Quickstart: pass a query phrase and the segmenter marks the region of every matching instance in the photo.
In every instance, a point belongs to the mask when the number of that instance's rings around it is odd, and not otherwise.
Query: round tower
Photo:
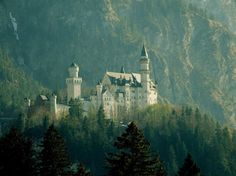
[[[51,115],[55,118],[56,118],[57,112],[57,96],[55,94],[51,94],[53,95],[50,97],[50,109]]]
[[[69,78],[66,79],[67,89],[67,102],[70,103],[68,102],[72,99],[77,99],[81,97],[81,90],[82,78],[79,77],[79,67],[74,63],[73,62],[69,68],[68,67],[69,74]]]
[[[69,73],[69,77],[72,78],[78,78],[79,68],[77,65],[78,64],[72,63],[70,67],[68,69]]]

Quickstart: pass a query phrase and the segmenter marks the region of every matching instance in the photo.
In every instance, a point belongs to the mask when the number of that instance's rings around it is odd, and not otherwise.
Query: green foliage
[[[123,119],[112,121],[106,120],[103,122],[104,130],[101,130],[101,124],[98,120],[96,113],[91,113],[88,117],[79,119],[67,118],[63,119],[59,124],[59,128],[66,141],[68,147],[73,161],[79,161],[85,163],[95,175],[100,175],[105,173],[103,160],[107,153],[114,153],[116,152],[112,146],[115,141],[115,136],[120,136],[128,122],[134,120],[143,131],[146,138],[151,143],[151,150],[159,153],[161,158],[165,161],[165,165],[167,169],[168,174],[173,175],[177,173],[178,169],[188,152],[192,154],[201,169],[202,173],[205,175],[213,176],[218,174],[228,176],[235,175],[236,171],[231,163],[235,162],[236,158],[232,157],[236,153],[235,146],[236,133],[234,130],[220,126],[208,115],[201,113],[197,107],[196,109],[189,107],[177,107],[159,104],[151,106],[144,110],[135,112],[134,115],[127,116]],[[119,122],[123,120],[123,124]]]
[[[101,105],[98,110],[97,115],[97,121],[98,125],[102,128],[104,128],[105,122],[105,114],[103,106]]]
[[[161,161],[156,157],[152,156],[150,149],[149,143],[145,139],[143,134],[132,121],[128,126],[126,130],[121,136],[117,138],[117,140],[114,144],[118,151],[115,153],[110,153],[106,159],[108,164],[109,172],[108,170],[108,175],[113,176],[144,176],[142,175],[149,176],[158,175],[162,176],[166,175]]]
[[[15,175],[34,176],[35,174],[35,162],[33,159],[33,153],[32,144],[31,140],[30,140],[26,138],[17,130],[13,128],[5,135],[5,136],[0,139],[0,175],[3,176],[17,176]]]
[[[100,113],[96,113],[88,117],[78,118],[64,118],[59,122],[58,126],[61,133],[65,139],[67,145],[73,162],[77,162],[78,161],[83,163],[91,169],[92,173],[100,174],[104,173],[104,165],[103,160],[105,156],[105,152],[110,149],[113,141],[114,136],[112,135],[117,134],[118,129],[114,125],[114,123],[106,120],[102,120],[102,121],[98,123],[97,115]]]
[[[57,176],[59,175],[64,176],[68,174],[68,172],[70,164],[69,156],[65,145],[64,140],[57,130],[55,129],[54,125],[51,125],[48,129],[44,136],[42,144],[42,150],[40,154],[40,161],[41,159],[40,168],[40,175],[43,176]]]
[[[157,104],[149,107],[141,111],[134,112],[134,115],[126,116],[122,119],[116,119],[113,121],[105,119],[99,122],[98,117],[99,112],[89,112],[87,117],[77,118],[67,117],[63,118],[57,123],[58,128],[64,139],[73,163],[84,163],[86,167],[90,168],[93,175],[103,175],[106,173],[104,159],[107,153],[112,153],[116,154],[117,150],[112,147],[116,140],[116,136],[122,136],[124,129],[130,121],[134,120],[135,122],[144,133],[146,140],[150,142],[151,151],[159,153],[162,160],[165,161],[165,167],[169,175],[173,175],[177,173],[187,153],[191,153],[199,168],[201,168],[201,174],[211,176],[217,175],[232,176],[236,175],[236,171],[234,164],[236,161],[236,130],[230,128],[216,123],[209,115],[203,114],[198,108],[184,107],[175,107],[171,105],[167,105]],[[42,131],[46,129],[47,123],[44,125],[25,128],[25,133],[29,136],[34,137],[36,142],[42,135]],[[126,160],[127,155],[123,155],[122,159]],[[123,152],[129,152],[128,149]],[[104,128],[100,129],[102,125]]]
[[[46,89],[42,87],[42,86],[27,75],[20,69],[17,66],[7,54],[2,50],[0,50],[0,104],[0,118],[1,116],[8,117],[16,117],[20,111],[26,107],[26,102],[24,102],[24,98],[33,98],[42,91],[46,91]]]
[[[172,175],[178,171],[176,166],[180,166],[183,158],[188,152],[192,154],[201,169],[202,173],[208,175],[234,175],[235,170],[232,164],[235,160],[235,159],[231,157],[235,151],[235,145],[232,144],[234,131],[233,129],[224,128],[218,124],[208,115],[201,113],[198,108],[194,109],[190,107],[173,107],[169,106],[168,109],[165,104],[162,111],[161,104],[150,107],[146,110],[140,113],[139,116],[145,118],[137,118],[138,125],[143,127],[147,138],[152,145],[153,149],[158,149],[161,157],[166,163],[168,172]]]
[[[179,167],[178,176],[200,176],[200,169],[193,160],[191,155],[189,154],[188,154],[185,159],[184,162],[183,166],[180,169]]]
[[[83,109],[81,100],[77,99],[73,100],[71,99],[69,103],[70,107],[69,111],[70,117],[75,118],[75,117],[80,118],[83,116]]]

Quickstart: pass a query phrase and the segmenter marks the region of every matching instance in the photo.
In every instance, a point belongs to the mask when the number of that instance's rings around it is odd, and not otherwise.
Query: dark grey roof
[[[108,76],[111,82],[111,84],[114,84],[118,86],[125,86],[127,84],[131,86],[132,87],[141,87],[141,82],[140,84],[132,73],[132,78],[130,79],[121,78],[117,78],[110,76]]]
[[[131,87],[141,87],[141,83],[137,81],[136,77],[131,73],[132,77],[132,82]]]
[[[120,73],[125,73],[124,65],[123,67],[122,65]]]
[[[117,88],[116,93],[124,93],[124,91],[122,90],[118,89]]]
[[[75,65],[74,61],[70,66],[71,67],[78,67],[76,63]]]
[[[144,43],[143,46],[141,53],[141,56],[147,58],[148,58],[148,56]]]
[[[107,90],[108,89],[103,87],[102,94],[104,94]]]

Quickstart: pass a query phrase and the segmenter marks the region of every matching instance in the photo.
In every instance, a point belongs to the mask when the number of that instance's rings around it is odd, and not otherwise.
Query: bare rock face
[[[138,71],[138,61],[142,43],[146,44],[152,64],[153,79],[157,80],[160,95],[171,103],[197,106],[212,114],[220,121],[228,121],[234,123],[236,110],[236,35],[235,25],[236,11],[235,13],[236,2],[228,0],[204,1],[190,0],[162,0],[158,1],[152,0],[123,0],[119,1],[101,0],[73,1],[53,0],[46,2],[42,0],[21,1],[13,0],[0,2],[0,7],[6,13],[0,16],[0,21],[3,25],[0,30],[2,47],[6,49],[26,71],[47,86],[52,88],[63,87],[66,76],[66,70],[69,64],[74,61],[80,64],[81,72],[85,84],[94,86],[106,70],[116,71],[124,64],[127,71]],[[13,13],[18,25],[17,33],[20,41],[15,40],[14,33],[10,26],[9,12]]]

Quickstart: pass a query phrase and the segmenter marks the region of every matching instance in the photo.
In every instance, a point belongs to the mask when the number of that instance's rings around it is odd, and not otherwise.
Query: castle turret
[[[124,65],[123,67],[122,65],[120,73],[125,73]]]
[[[97,85],[96,85],[97,99],[97,107],[99,108],[101,106],[102,102],[102,89],[103,87],[101,82],[99,81]]]
[[[78,74],[79,74],[79,67],[74,63],[72,63],[68,70],[69,72],[69,78],[66,79],[67,89],[67,102],[68,102],[72,99],[76,99],[81,97],[81,90],[82,78],[80,78]]]
[[[52,118],[56,118],[57,114],[57,96],[55,94],[52,94],[51,98],[50,96],[50,109],[51,115],[54,117]]]
[[[145,47],[143,44],[142,53],[141,51],[140,66],[141,82],[142,86],[146,88],[147,90],[149,86],[148,85],[150,81],[150,73],[149,64],[150,60],[149,60],[147,52]]]
[[[28,109],[31,105],[31,100],[28,98],[24,98],[25,107]]]

